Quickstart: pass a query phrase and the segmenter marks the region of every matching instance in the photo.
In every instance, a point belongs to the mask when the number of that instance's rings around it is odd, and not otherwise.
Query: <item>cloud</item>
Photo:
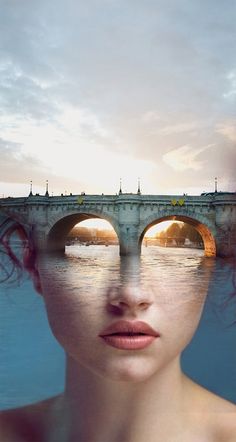
[[[50,165],[47,166],[43,161],[37,158],[32,154],[24,153],[22,145],[0,138],[0,155],[1,159],[0,164],[0,171],[1,183],[28,184],[32,179],[35,186],[45,188],[45,183],[48,178],[57,193],[64,192],[65,188],[69,189],[73,188],[84,189],[84,183],[79,179],[71,178],[58,174],[52,172]]]
[[[228,81],[229,85],[229,87],[228,91],[223,94],[224,98],[229,98],[231,99],[235,97],[236,93],[236,70],[233,70],[229,72],[226,77]]]
[[[37,178],[40,174],[42,175],[50,171],[45,167],[43,167],[41,162],[32,155],[25,155],[22,151],[22,145],[18,143],[7,140],[0,138],[0,156],[1,154],[0,171],[1,181],[7,181],[19,183],[22,182],[29,181],[29,179],[33,174]]]
[[[234,1],[230,0],[226,9],[222,3],[207,0],[203,3],[181,0],[177,3],[151,0],[148,4],[140,0],[132,1],[88,0],[79,4],[73,0],[9,1],[3,0],[0,18],[0,38],[2,43],[0,50],[0,122],[1,136],[11,148],[8,152],[12,162],[20,169],[16,174],[4,156],[5,171],[2,169],[5,180],[23,179],[29,172],[39,181],[47,177],[59,183],[57,188],[82,185],[84,189],[97,190],[99,182],[107,188],[115,188],[118,175],[129,175],[130,184],[139,175],[142,161],[149,191],[182,185],[191,188],[198,181],[205,187],[218,170],[226,177],[231,173],[234,154],[230,144],[235,140],[234,129],[224,124],[233,116],[232,100],[235,96],[235,50],[236,30],[234,20]],[[214,155],[209,160],[211,144],[215,146]]]
[[[225,136],[226,138],[235,143],[236,141],[236,121],[230,121],[222,124],[218,125],[217,130],[217,132]]]
[[[58,112],[58,103],[53,99],[52,94],[53,89],[58,82],[47,79],[41,79],[40,75],[36,76],[26,74],[21,68],[12,62],[8,61],[9,62],[2,62],[0,69],[0,84],[1,90],[0,103],[1,109],[0,114],[9,114],[16,117],[20,117],[25,119],[32,118],[36,120],[51,120]]]
[[[197,158],[201,153],[207,150],[213,146],[211,145],[206,146],[199,148],[195,148],[185,145],[170,151],[163,155],[163,161],[171,167],[177,171],[184,171],[190,169],[195,170],[193,171],[198,171],[202,169],[204,164],[204,161]]]
[[[152,110],[145,112],[141,117],[141,121],[145,123],[150,123],[157,122],[161,120],[161,113],[156,112],[158,111],[153,111]]]
[[[200,125],[196,122],[184,123],[179,123],[165,126],[160,129],[160,133],[164,135],[176,134],[181,133],[190,132],[196,130],[199,126]]]

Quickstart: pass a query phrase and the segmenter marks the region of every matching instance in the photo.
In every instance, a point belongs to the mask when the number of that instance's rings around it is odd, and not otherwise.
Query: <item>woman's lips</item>
[[[146,323],[141,321],[129,321],[121,320],[109,326],[103,330],[99,335],[107,344],[119,349],[132,350],[145,348],[151,344],[156,338],[160,336],[159,333]]]
[[[143,349],[147,347],[149,345],[156,339],[154,336],[142,335],[120,335],[116,334],[118,335],[112,335],[102,336],[102,337],[107,344],[111,346],[119,349],[130,350]]]

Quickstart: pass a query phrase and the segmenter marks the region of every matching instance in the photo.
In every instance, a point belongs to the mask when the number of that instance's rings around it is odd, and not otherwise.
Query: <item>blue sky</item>
[[[223,1],[152,0],[142,1],[88,0],[80,2],[76,0],[20,0],[2,0],[0,22],[0,154],[0,195],[27,195],[31,178],[35,192],[44,192],[46,179],[48,179],[50,193],[116,193],[119,189],[119,180],[122,176],[123,191],[136,192],[139,176],[143,193],[196,194],[214,189],[214,178],[218,175],[219,189],[236,191],[235,167],[236,163],[236,4],[234,0]]]

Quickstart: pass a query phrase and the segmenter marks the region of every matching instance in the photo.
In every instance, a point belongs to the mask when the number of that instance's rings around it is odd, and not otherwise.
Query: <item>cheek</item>
[[[174,299],[172,298],[172,302],[162,304],[162,320],[161,326],[163,345],[167,353],[170,357],[176,356],[182,352],[191,340],[198,326],[203,308],[204,302],[204,298],[200,299],[190,299],[186,300]]]
[[[198,326],[204,305],[208,289],[209,278],[203,278],[195,277],[187,278],[186,273],[182,275],[178,275],[174,278],[170,277],[167,282],[167,278],[162,280],[156,278],[152,286],[153,298],[155,299],[157,327],[159,326],[163,341],[164,346],[168,353],[178,354],[185,348],[192,338]]]
[[[71,287],[71,284],[59,284],[58,279],[50,280],[49,278],[45,278],[43,282],[43,294],[50,326],[54,335],[58,341],[64,348],[68,352],[76,348],[78,349],[85,345],[94,335],[99,327],[98,322],[98,318],[101,316],[100,313],[103,307],[101,296],[100,297],[93,293],[84,292],[81,288]]]

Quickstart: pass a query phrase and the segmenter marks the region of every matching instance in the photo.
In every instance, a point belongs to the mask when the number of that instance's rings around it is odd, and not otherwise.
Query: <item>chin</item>
[[[139,361],[135,360],[131,361],[126,360],[126,361],[122,360],[124,361],[120,361],[114,365],[108,366],[103,370],[101,374],[103,378],[109,379],[115,381],[119,381],[133,383],[143,382],[149,379],[156,371],[154,367],[147,361]]]

